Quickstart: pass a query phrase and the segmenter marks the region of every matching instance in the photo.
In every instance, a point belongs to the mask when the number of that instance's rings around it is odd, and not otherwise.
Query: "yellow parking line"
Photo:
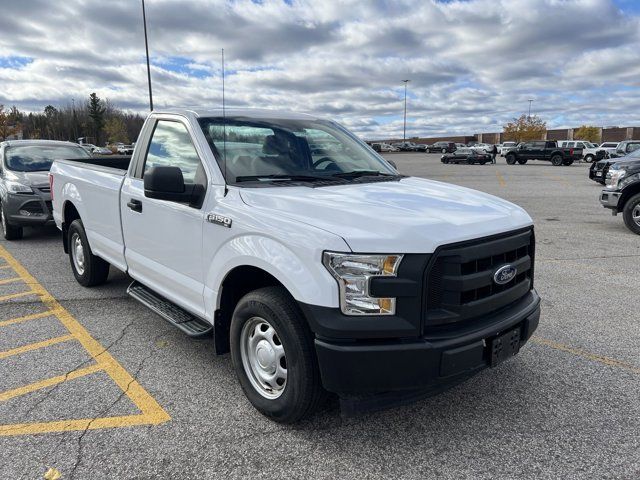
[[[125,416],[75,420],[71,419],[62,421],[0,425],[0,436],[51,432],[70,431],[88,428],[92,429],[139,425],[159,424],[167,421],[171,418],[168,414],[157,402],[113,357],[100,343],[96,341],[78,321],[47,291],[36,280],[5,248],[0,245],[0,255],[24,282],[31,285],[32,289],[30,293],[38,295],[41,301],[48,309],[67,329],[70,333],[69,337],[76,339],[95,361],[98,366],[120,387],[125,394],[140,410],[141,414]],[[16,318],[6,322],[16,322]]]
[[[0,296],[0,302],[29,295],[32,295],[36,293],[32,290],[28,290],[28,291],[10,294],[2,296]]]
[[[535,343],[547,346],[551,348],[569,353],[597,362],[605,365],[624,369],[636,374],[640,374],[640,367],[635,366],[612,358],[596,354],[574,347],[543,338],[535,336],[530,339]]]
[[[78,378],[103,370],[103,366],[96,364],[89,365],[90,366],[72,371],[67,374],[50,378],[21,387],[13,389],[0,393],[0,402],[4,401],[45,388],[70,380]]]
[[[21,278],[19,277],[14,277],[12,278],[11,278],[0,280],[0,285],[2,285],[16,282],[21,280]]]
[[[24,353],[53,345],[64,342],[69,341],[74,339],[74,335],[64,335],[58,337],[52,338],[47,340],[26,345],[16,348],[2,352],[0,352],[0,360],[8,357]]]
[[[46,422],[0,425],[0,436],[35,434],[50,432],[89,430],[155,424],[162,423],[171,418],[169,417],[153,421],[146,415],[128,415],[122,416],[95,418]]]
[[[0,321],[0,327],[2,327],[27,321],[46,317],[54,315],[59,312],[48,310],[46,311],[37,313],[11,319]]]
[[[500,173],[501,172],[496,171],[496,176],[498,180],[500,186],[502,187],[506,186],[506,182],[504,178]]]

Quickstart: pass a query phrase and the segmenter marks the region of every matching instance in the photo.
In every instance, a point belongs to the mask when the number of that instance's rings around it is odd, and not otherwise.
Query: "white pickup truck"
[[[534,239],[532,220],[522,208],[494,196],[448,184],[403,175],[349,131],[335,123],[305,115],[253,110],[202,111],[178,110],[152,113],[145,122],[131,159],[121,158],[54,161],[51,171],[54,219],[61,230],[73,273],[80,284],[89,287],[105,282],[111,265],[133,278],[128,293],[191,336],[212,336],[217,354],[230,352],[238,378],[248,399],[260,412],[279,422],[294,422],[310,414],[332,392],[339,395],[342,408],[351,411],[373,409],[434,394],[516,354],[538,326],[540,300],[533,287]]]

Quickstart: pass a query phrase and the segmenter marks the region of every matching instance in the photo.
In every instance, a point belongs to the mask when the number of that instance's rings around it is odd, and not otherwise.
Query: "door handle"
[[[127,203],[127,206],[132,210],[138,212],[142,212],[142,203],[140,200],[132,199]]]

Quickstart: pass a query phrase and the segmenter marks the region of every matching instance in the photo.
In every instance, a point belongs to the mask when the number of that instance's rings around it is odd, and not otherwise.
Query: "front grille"
[[[465,321],[494,312],[518,300],[532,288],[535,240],[532,228],[507,234],[443,247],[435,253],[426,274],[426,310],[425,323],[426,327]],[[501,267],[508,264],[516,267],[516,275],[512,280],[502,286],[494,281],[494,274]]]

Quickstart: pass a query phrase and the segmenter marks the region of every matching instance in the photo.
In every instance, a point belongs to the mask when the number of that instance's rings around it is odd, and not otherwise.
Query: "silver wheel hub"
[[[633,220],[636,224],[636,225],[640,226],[640,204],[636,204],[633,209],[632,212],[632,216]]]
[[[85,258],[84,251],[81,238],[78,233],[73,233],[71,241],[71,253],[75,269],[81,276],[84,272],[85,268]]]
[[[252,317],[243,326],[240,337],[240,353],[244,370],[254,389],[264,397],[270,399],[276,399],[283,393],[286,386],[288,372],[284,348],[275,329],[265,319],[258,317]]]

